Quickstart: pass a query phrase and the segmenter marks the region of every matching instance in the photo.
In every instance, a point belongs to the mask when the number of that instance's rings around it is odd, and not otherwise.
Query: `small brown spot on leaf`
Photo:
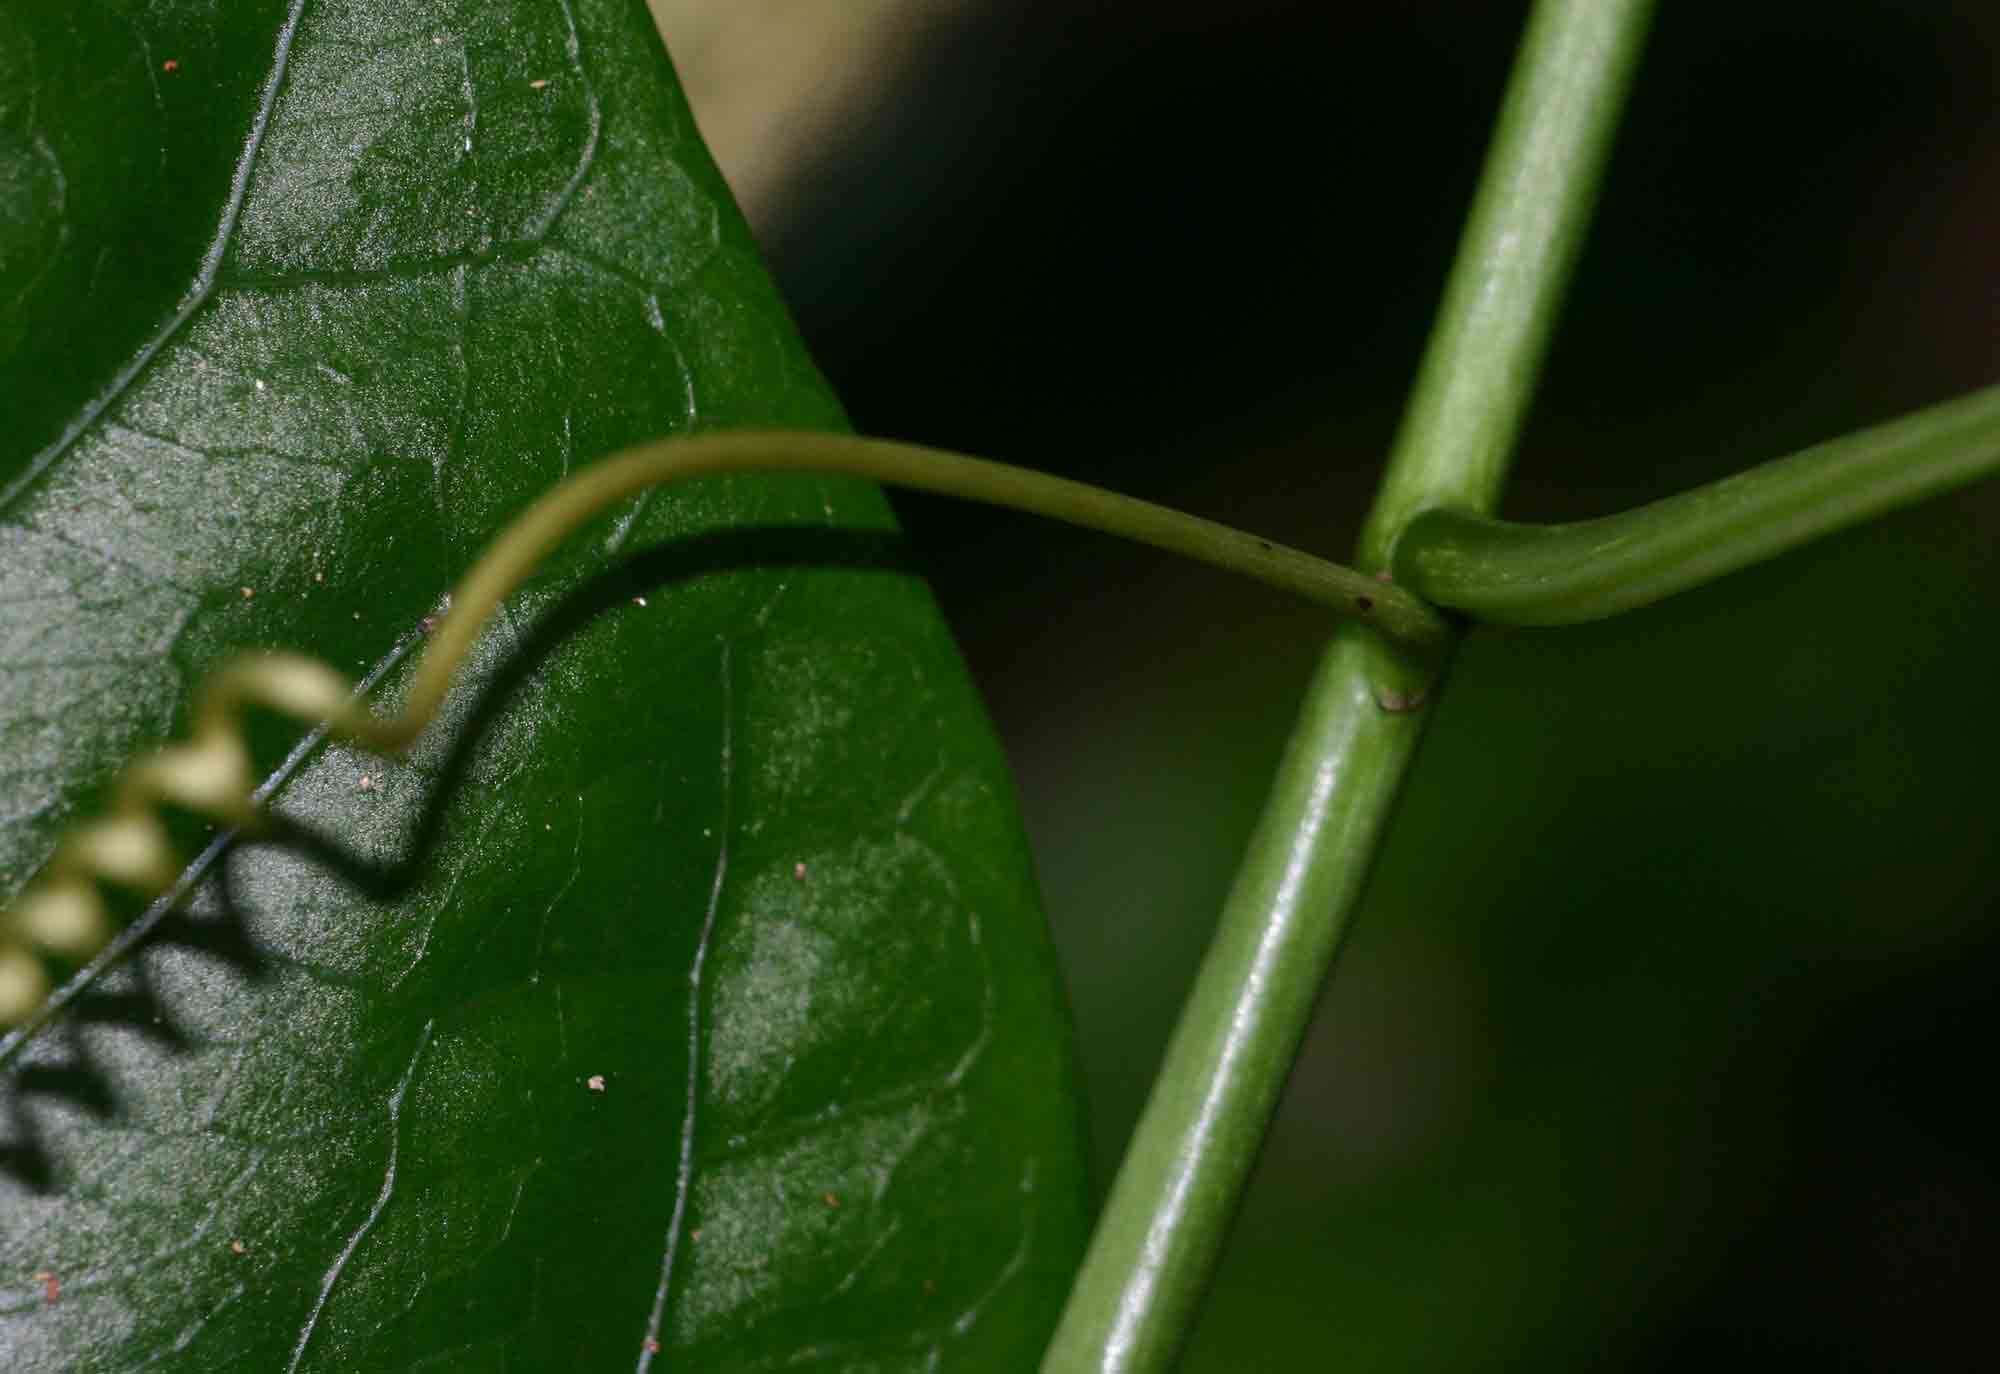
[[[1407,694],[1390,689],[1377,689],[1376,696],[1377,704],[1386,712],[1393,714],[1409,713],[1418,710],[1425,702],[1427,693],[1423,691]]]
[[[179,67],[177,59],[168,58],[162,64],[162,71],[170,74],[177,71]]]
[[[1372,598],[1365,596],[1358,596],[1353,599],[1357,610],[1365,614],[1373,610],[1375,603]]]
[[[827,1207],[836,1209],[841,1205],[838,1196],[830,1192],[822,1194],[822,1200]]]

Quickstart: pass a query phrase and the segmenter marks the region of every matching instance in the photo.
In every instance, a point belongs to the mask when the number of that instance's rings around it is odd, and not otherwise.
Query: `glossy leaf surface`
[[[1084,1209],[1065,1025],[1003,761],[927,592],[901,569],[879,495],[848,481],[725,479],[648,495],[608,515],[566,550],[493,629],[455,704],[406,761],[322,746],[275,766],[274,807],[370,865],[367,873],[288,847],[225,848],[200,872],[194,920],[87,987],[47,1031],[7,1043],[9,1179],[0,1182],[0,1363],[8,1369],[1020,1369],[1034,1362],[1080,1249]],[[639,0],[255,0],[55,5],[0,3],[0,852],[0,897],[18,891],[129,754],[174,732],[193,684],[233,650],[304,647],[393,695],[424,618],[497,528],[570,469],[649,435],[736,424],[842,427],[699,142]]]

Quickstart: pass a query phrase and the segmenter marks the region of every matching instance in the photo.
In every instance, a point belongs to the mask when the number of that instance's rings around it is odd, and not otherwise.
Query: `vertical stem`
[[[1422,729],[1425,682],[1369,631],[1343,626],[1321,660],[1268,800],[1046,1358],[1043,1374],[1148,1374],[1168,1368],[1190,1327],[1320,988],[1335,956]],[[1539,0],[1528,26],[1478,192],[1408,413],[1360,545],[1364,568],[1385,568],[1393,541],[1414,515],[1440,505],[1484,514],[1492,512],[1595,195],[1609,139],[1650,13],[1650,0]]]
[[[1485,168],[1392,457],[1359,543],[1365,571],[1387,567],[1389,547],[1416,514],[1440,505],[1487,516],[1494,512],[1555,319],[1592,209],[1606,153],[1651,10],[1650,0],[1540,0],[1531,19]]]

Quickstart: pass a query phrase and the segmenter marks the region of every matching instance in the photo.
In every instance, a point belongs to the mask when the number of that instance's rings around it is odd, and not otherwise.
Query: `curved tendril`
[[[422,654],[401,717],[377,717],[344,677],[318,660],[291,653],[256,653],[234,658],[208,680],[194,703],[189,738],[129,765],[116,784],[109,814],[70,831],[30,888],[0,920],[0,1031],[31,1017],[50,992],[52,962],[83,962],[103,948],[115,932],[103,889],[109,886],[150,898],[167,891],[183,867],[159,814],[165,805],[254,833],[260,819],[243,715],[251,705],[272,710],[380,752],[401,751],[428,726],[489,615],[569,536],[612,503],[653,486],[702,475],[782,471],[844,474],[1027,511],[1183,554],[1291,590],[1344,615],[1365,619],[1424,660],[1448,641],[1445,619],[1410,593],[1389,582],[1217,524],[1091,486],[1012,466],[892,441],[774,430],[658,440],[595,464],[547,493],[504,531],[455,589]]]

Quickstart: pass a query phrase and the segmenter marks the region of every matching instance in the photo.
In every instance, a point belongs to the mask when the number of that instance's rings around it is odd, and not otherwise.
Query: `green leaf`
[[[194,870],[193,925],[162,924],[137,960],[82,985],[67,1015],[4,1048],[15,1169],[46,1160],[50,1191],[0,1184],[0,1363],[8,1369],[1023,1369],[1036,1358],[1080,1250],[1085,1209],[1065,1022],[1003,760],[925,589],[895,566],[890,518],[874,489],[847,481],[718,479],[637,499],[582,535],[493,628],[461,693],[407,761],[305,748],[271,774],[277,810],[408,883],[386,898],[319,853],[222,845]],[[0,8],[0,769],[0,897],[17,892],[127,757],[177,729],[190,688],[229,653],[253,645],[305,647],[394,694],[425,617],[492,533],[568,470],[646,436],[736,424],[843,427],[703,150],[639,0],[128,2]],[[261,978],[226,957],[236,929],[264,953]]]

